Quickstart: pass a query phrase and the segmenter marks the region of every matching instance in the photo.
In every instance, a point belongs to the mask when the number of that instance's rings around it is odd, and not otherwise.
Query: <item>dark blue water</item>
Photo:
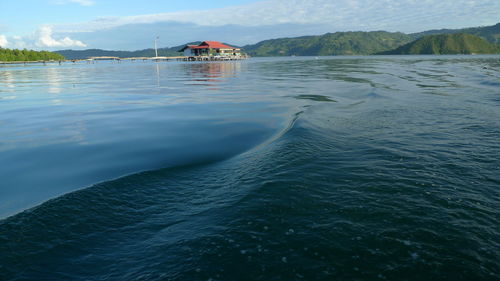
[[[278,58],[216,63],[109,63],[42,66],[11,66],[0,69],[0,216],[0,280],[500,280],[500,56],[405,56],[395,57]]]

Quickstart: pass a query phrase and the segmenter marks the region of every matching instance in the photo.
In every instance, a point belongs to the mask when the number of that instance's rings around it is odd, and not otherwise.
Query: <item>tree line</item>
[[[65,60],[64,56],[59,54],[47,51],[38,51],[23,49],[24,50],[14,49],[10,49],[0,48],[0,61],[10,62],[13,61],[38,61],[61,60]]]

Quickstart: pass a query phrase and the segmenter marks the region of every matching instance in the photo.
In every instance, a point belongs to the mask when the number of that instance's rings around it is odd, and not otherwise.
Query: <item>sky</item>
[[[157,37],[159,47],[172,47],[190,42],[207,40],[220,41],[240,46],[256,43],[265,39],[323,34],[328,32],[349,31],[372,31],[381,30],[410,33],[434,29],[471,27],[493,25],[500,22],[500,0],[263,0],[224,0],[210,1],[192,0],[188,1],[166,0],[0,0],[0,47],[9,48],[25,48],[39,50],[85,49],[95,48],[113,50],[138,50],[152,47]]]

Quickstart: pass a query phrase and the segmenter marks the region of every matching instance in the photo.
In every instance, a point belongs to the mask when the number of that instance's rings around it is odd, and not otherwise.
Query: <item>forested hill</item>
[[[267,40],[258,43],[254,45],[248,45],[243,47],[244,51],[253,56],[286,56],[295,55],[299,56],[324,55],[367,55],[393,49],[412,41],[412,37],[403,33],[393,33],[382,31],[376,31],[374,32],[345,32],[329,33],[319,36],[308,36],[293,38],[287,38]]]
[[[244,46],[243,51],[252,56],[289,56],[293,55],[302,56],[347,55],[368,55],[386,53],[428,35],[445,34],[457,34],[464,33],[478,36],[494,44],[500,43],[500,23],[492,26],[479,27],[460,29],[451,29],[433,30],[417,33],[409,34],[380,31],[366,32],[338,32],[315,36],[307,36],[292,38],[287,38],[273,39],[262,41],[256,44]],[[89,57],[96,56],[135,57],[155,57],[154,49],[148,49],[136,51],[110,51],[95,49],[78,51],[70,50],[56,51],[69,59],[85,59]],[[181,54],[177,51],[185,45],[168,48],[164,48],[158,49],[158,56],[177,56]],[[467,43],[483,45],[483,43],[468,40]],[[198,44],[201,42],[192,42],[191,44]],[[482,47],[482,50],[489,50]],[[471,52],[474,53],[483,53],[481,52]]]
[[[438,34],[449,34],[464,33],[476,35],[494,44],[500,42],[500,23],[492,26],[458,29],[452,29],[432,30],[419,33],[408,34],[400,33],[393,33],[381,31],[373,32],[346,32],[328,33],[324,35],[314,36],[308,36],[293,38],[286,38],[266,40],[253,45],[248,45],[242,48],[252,56],[266,56],[315,55],[368,55],[391,51],[401,46],[427,35]]]
[[[458,34],[450,34],[428,35],[393,50],[380,53],[389,55],[398,54],[408,54],[412,55],[417,54],[493,54],[500,53],[500,45],[491,43],[477,36],[469,34],[460,33]]]
[[[8,62],[17,61],[38,61],[61,60],[65,60],[64,56],[56,53],[45,51],[22,50],[14,49],[8,49],[0,48],[0,61]]]
[[[410,34],[416,39],[426,35],[447,34],[463,33],[475,35],[480,37],[492,43],[496,44],[500,44],[500,23],[492,26],[478,27],[459,29],[451,29],[431,30],[419,33]]]
[[[106,56],[110,56],[122,58],[135,57],[155,57],[155,50],[151,48],[152,49],[148,49],[133,51],[117,51],[96,49],[80,50],[67,50],[55,51],[69,59],[85,59],[91,57]],[[158,56],[178,56],[181,54],[178,52],[184,45],[177,46],[168,48],[158,48]],[[197,45],[202,42],[192,42],[187,44]]]

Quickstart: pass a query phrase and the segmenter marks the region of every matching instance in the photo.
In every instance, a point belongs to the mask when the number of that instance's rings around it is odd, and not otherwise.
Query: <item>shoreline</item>
[[[249,56],[194,56],[189,57],[181,56],[176,56],[174,57],[132,57],[128,58],[112,57],[92,57],[85,59],[48,60],[46,61],[42,60],[36,61],[0,61],[0,65],[35,64],[54,64],[71,63],[84,62],[93,63],[97,61],[153,61],[157,62],[162,61],[173,61],[171,60],[180,61],[226,61],[241,60],[248,59]]]

